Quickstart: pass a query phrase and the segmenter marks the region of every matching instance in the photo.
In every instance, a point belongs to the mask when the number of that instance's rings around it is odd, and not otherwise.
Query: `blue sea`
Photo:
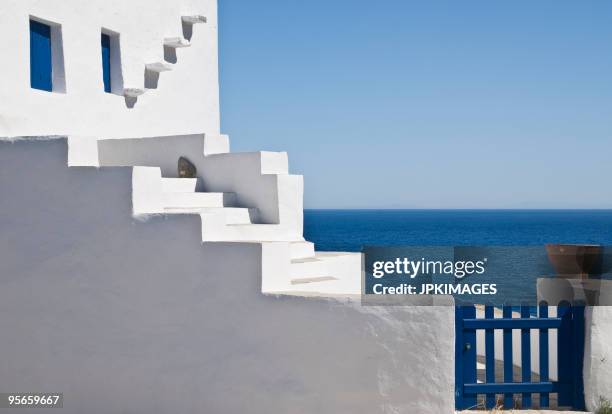
[[[315,242],[317,250],[328,251],[360,251],[364,246],[535,246],[550,243],[580,243],[612,245],[612,210],[306,210],[304,220],[304,232],[306,239]]]
[[[304,220],[304,234],[307,240],[314,242],[318,251],[361,251],[364,246],[377,247],[414,246],[403,250],[406,255],[415,255],[415,249],[426,246],[478,246],[489,258],[486,281],[496,283],[500,292],[495,299],[507,303],[536,303],[536,281],[538,277],[551,277],[556,273],[548,261],[544,244],[552,243],[612,245],[612,210],[306,210]],[[606,262],[606,278],[612,277],[612,256],[608,250]],[[398,257],[397,249],[383,249],[391,258]],[[380,260],[379,256],[370,260]],[[503,246],[519,246],[513,248]]]

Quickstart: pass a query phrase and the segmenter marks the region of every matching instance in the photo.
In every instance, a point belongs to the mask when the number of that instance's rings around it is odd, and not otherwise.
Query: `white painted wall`
[[[0,16],[0,46],[3,56],[0,80],[0,137],[55,135],[116,138],[201,133],[219,134],[219,115],[216,0],[89,0],[85,3],[80,0],[3,0]],[[204,15],[207,19],[206,23],[193,25],[192,47],[177,49],[177,62],[171,72],[161,72],[157,89],[151,89],[139,97],[133,109],[127,107],[124,97],[103,92],[100,38],[102,28],[120,34],[123,87],[128,88],[144,88],[145,64],[164,61],[163,38],[182,37],[183,31],[181,19],[183,15]],[[61,25],[65,79],[65,92],[46,92],[30,88],[29,56],[29,15]]]
[[[134,220],[130,209],[132,168],[67,168],[66,141],[59,140],[0,142],[0,326],[3,360],[0,372],[0,390],[64,392],[64,408],[57,413],[287,413],[452,413],[454,371],[453,307],[362,307],[357,303],[344,300],[262,295],[261,290],[261,243],[201,243],[199,217],[183,215],[150,217],[147,221]]]
[[[597,307],[587,307],[585,311],[586,333],[585,348],[584,371],[585,401],[586,400],[587,409],[594,411],[597,406],[600,396],[612,401],[612,306],[599,306]]]

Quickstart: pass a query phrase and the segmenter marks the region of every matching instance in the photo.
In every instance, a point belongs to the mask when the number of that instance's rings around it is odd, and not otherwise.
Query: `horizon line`
[[[309,210],[319,210],[340,211],[344,211],[348,210],[353,211],[612,211],[612,207],[602,208],[550,208],[546,207],[542,208],[487,208],[485,207],[481,208],[477,207],[461,208],[463,207],[455,208],[441,208],[437,207],[431,208],[425,208],[421,207],[417,208],[398,208],[394,207],[388,208],[330,208],[326,207],[322,208],[312,207],[307,208],[303,208],[304,211]]]

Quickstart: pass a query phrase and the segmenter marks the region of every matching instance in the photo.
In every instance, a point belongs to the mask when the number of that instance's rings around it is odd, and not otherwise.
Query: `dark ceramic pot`
[[[565,278],[576,277],[586,279],[598,268],[602,252],[602,247],[598,245],[562,244],[547,244],[546,247],[548,258],[559,276]]]

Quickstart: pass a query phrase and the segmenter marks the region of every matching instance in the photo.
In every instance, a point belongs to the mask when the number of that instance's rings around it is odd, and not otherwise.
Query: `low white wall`
[[[155,137],[144,139],[101,140],[97,141],[97,157],[100,166],[151,166],[160,167],[163,177],[178,177],[178,160],[179,156],[185,156],[198,167],[204,158],[204,134],[195,134],[193,135],[181,135],[162,137]],[[200,168],[197,173],[201,173]]]
[[[586,333],[584,368],[584,376],[585,396],[586,404],[588,409],[594,411],[599,401],[600,396],[612,401],[612,307],[608,306],[599,306],[597,307],[587,307],[585,311]]]
[[[261,244],[201,243],[198,216],[153,217],[144,223],[131,218],[131,168],[67,168],[65,140],[37,141],[0,142],[0,336],[3,360],[0,372],[0,390],[27,392],[64,392],[64,408],[57,413],[316,413],[452,413],[454,376],[453,307],[362,307],[354,302],[261,295]]]

